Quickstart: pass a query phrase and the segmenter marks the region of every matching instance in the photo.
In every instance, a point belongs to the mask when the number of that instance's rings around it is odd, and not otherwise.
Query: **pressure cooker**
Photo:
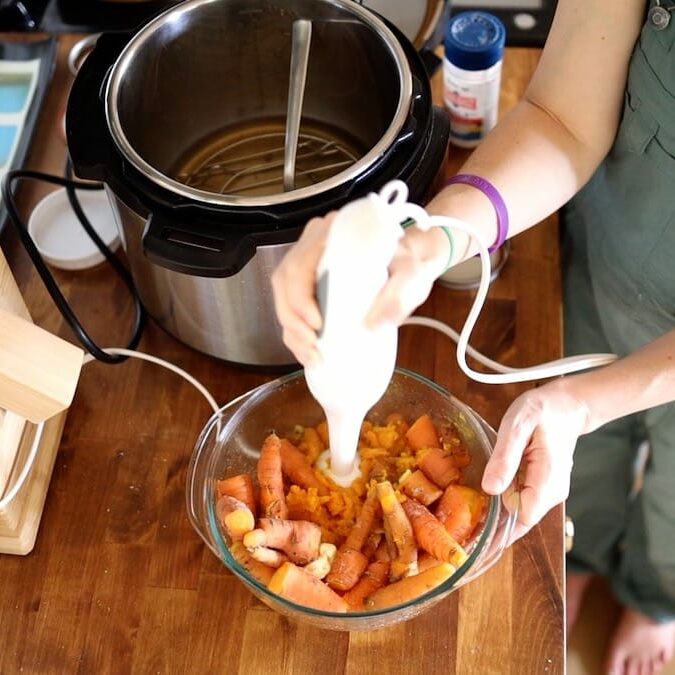
[[[429,80],[415,46],[387,19],[351,0],[188,0],[163,12],[136,32],[103,34],[77,74],[67,103],[66,126],[69,154],[78,177],[104,182],[134,282],[148,312],[167,332],[200,351],[239,365],[281,370],[295,365],[293,356],[284,346],[275,316],[270,280],[271,273],[311,217],[333,210],[398,178],[407,183],[412,201],[424,202],[441,176],[447,148],[448,124],[444,111],[432,105]],[[293,27],[300,19],[312,25],[302,103],[302,117],[296,144],[293,185],[283,185]]]

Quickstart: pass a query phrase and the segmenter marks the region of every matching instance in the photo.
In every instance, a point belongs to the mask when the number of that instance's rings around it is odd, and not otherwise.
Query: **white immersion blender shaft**
[[[336,215],[329,230],[325,250],[317,270],[317,294],[323,317],[323,325],[317,345],[320,356],[319,363],[306,369],[306,378],[310,390],[324,410],[329,427],[331,472],[335,478],[342,477],[346,480],[353,477],[360,427],[367,412],[383,395],[391,379],[396,359],[397,341],[397,327],[391,324],[372,329],[365,326],[365,319],[375,299],[388,279],[388,268],[403,232],[400,225],[399,209],[382,195],[371,194],[343,207]],[[405,202],[407,187],[398,181],[391,189],[397,188]]]

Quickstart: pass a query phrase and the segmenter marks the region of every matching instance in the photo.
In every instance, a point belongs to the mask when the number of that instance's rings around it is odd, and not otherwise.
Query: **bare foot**
[[[611,641],[606,662],[606,674],[611,675],[655,675],[661,671],[667,663],[671,661],[675,652],[675,622],[665,623],[657,623],[647,616],[630,609],[625,609]]]
[[[580,574],[570,574],[567,575],[566,584],[567,631],[569,635],[576,621],[581,604],[586,590],[594,575],[588,573]]]

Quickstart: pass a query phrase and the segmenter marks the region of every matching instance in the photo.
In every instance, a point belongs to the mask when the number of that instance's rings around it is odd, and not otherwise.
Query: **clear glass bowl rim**
[[[374,611],[350,611],[346,613],[329,612],[294,603],[271,591],[262,583],[249,574],[233,557],[219,527],[215,509],[213,481],[209,483],[205,494],[209,534],[216,546],[218,556],[228,569],[243,582],[274,603],[278,603],[288,611],[316,617],[347,619],[382,617],[399,613],[420,603],[425,604],[452,591],[490,543],[500,510],[500,496],[490,496],[490,504],[483,528],[466,561],[445,581],[431,590],[404,603]],[[218,434],[226,435],[227,429],[236,424],[247,411],[248,407],[277,387],[299,378],[304,378],[304,370],[298,370],[265,383],[236,398],[225,405],[208,420],[195,445],[195,453],[199,452],[225,410],[235,405],[239,407]],[[412,378],[430,387],[446,398],[470,420],[477,434],[484,437],[484,447],[492,448],[477,416],[468,406],[457,399],[439,384],[420,374],[404,368],[397,367],[394,372]],[[212,475],[213,464],[217,456],[215,452],[207,466],[207,475]],[[188,482],[192,477],[189,470]]]

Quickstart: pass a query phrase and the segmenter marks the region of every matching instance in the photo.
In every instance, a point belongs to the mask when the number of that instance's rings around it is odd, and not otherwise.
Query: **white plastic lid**
[[[59,188],[48,195],[33,209],[28,224],[28,230],[38,250],[47,263],[62,269],[77,270],[88,268],[105,261],[104,257],[81,225],[70,204],[65,188]],[[93,227],[107,246],[113,251],[119,246],[120,241],[112,210],[107,197],[103,190],[75,190],[84,212]]]

